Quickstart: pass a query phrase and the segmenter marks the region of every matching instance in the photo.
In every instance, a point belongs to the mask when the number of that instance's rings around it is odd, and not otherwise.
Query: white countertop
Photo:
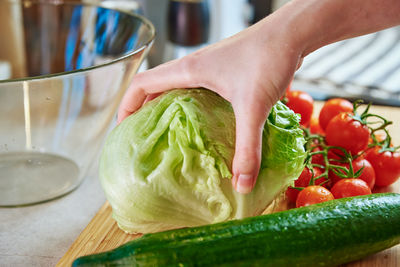
[[[91,169],[90,174],[76,190],[65,196],[55,200],[45,203],[31,206],[15,208],[0,208],[0,267],[39,266],[55,266],[58,261],[67,251],[74,241],[105,202],[105,196],[101,188],[97,173],[97,165]]]

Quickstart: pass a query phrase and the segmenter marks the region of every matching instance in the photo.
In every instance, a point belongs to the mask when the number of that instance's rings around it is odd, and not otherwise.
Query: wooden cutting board
[[[58,262],[57,266],[71,266],[71,264],[77,257],[90,254],[106,251],[117,247],[140,236],[139,234],[134,235],[128,234],[119,229],[116,223],[111,216],[112,211],[110,205],[106,202],[92,220],[75,241],[64,256]],[[400,245],[398,245],[359,261],[344,265],[347,267],[395,267],[400,266]],[[375,106],[370,110],[391,120],[395,123],[389,128],[395,145],[400,145],[400,108]],[[288,208],[288,203],[282,200],[280,200],[268,209],[273,209],[273,211],[284,210]],[[388,188],[381,189],[381,191],[388,191],[400,193],[400,180]],[[317,113],[321,107],[321,103],[316,103],[316,108],[315,112]]]

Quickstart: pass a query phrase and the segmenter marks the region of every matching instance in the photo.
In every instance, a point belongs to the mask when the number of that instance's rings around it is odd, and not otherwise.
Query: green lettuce
[[[230,103],[211,91],[204,89],[177,89],[164,94],[146,104],[138,111],[127,118],[110,133],[103,148],[99,171],[101,183],[113,211],[113,216],[121,229],[131,233],[137,232],[145,233],[177,228],[196,226],[252,216],[261,214],[270,203],[298,177],[304,167],[305,151],[302,131],[299,127],[300,117],[280,102],[274,105],[265,124],[263,134],[262,157],[260,172],[255,187],[251,193],[243,195],[236,192],[231,185],[231,168],[235,145],[235,117]]]

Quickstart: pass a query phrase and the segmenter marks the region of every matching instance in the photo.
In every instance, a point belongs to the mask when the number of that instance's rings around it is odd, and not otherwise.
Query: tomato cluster
[[[287,189],[286,196],[291,203],[295,203],[296,207],[305,206],[333,199],[360,195],[371,194],[376,187],[386,187],[397,181],[400,177],[400,147],[394,147],[389,134],[385,127],[392,123],[381,116],[369,112],[369,104],[360,115],[359,110],[361,106],[360,101],[351,102],[341,98],[336,98],[326,101],[319,113],[318,117],[313,117],[313,109],[314,103],[313,99],[307,92],[287,90],[283,100],[287,106],[302,116],[300,123],[303,128],[307,141],[306,148],[309,153],[304,170],[292,186]]]

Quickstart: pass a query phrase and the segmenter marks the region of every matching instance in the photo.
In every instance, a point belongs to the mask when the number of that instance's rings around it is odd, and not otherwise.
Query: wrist
[[[264,45],[272,46],[276,46],[274,49],[287,52],[292,56],[301,58],[305,56],[306,51],[310,50],[310,47],[314,47],[315,39],[311,38],[311,34],[316,31],[309,28],[308,22],[303,19],[303,14],[299,7],[290,2],[256,24],[251,27],[254,28],[255,32]],[[262,35],[259,35],[261,31]]]
[[[334,29],[339,23],[340,17],[332,15],[334,12],[331,7],[327,7],[330,1],[326,1],[321,5],[320,0],[300,1],[293,0],[272,14],[267,20],[266,24],[271,24],[273,28],[277,30],[280,38],[303,58],[304,57],[315,50],[329,43],[340,40],[340,36],[338,33],[343,30]]]

